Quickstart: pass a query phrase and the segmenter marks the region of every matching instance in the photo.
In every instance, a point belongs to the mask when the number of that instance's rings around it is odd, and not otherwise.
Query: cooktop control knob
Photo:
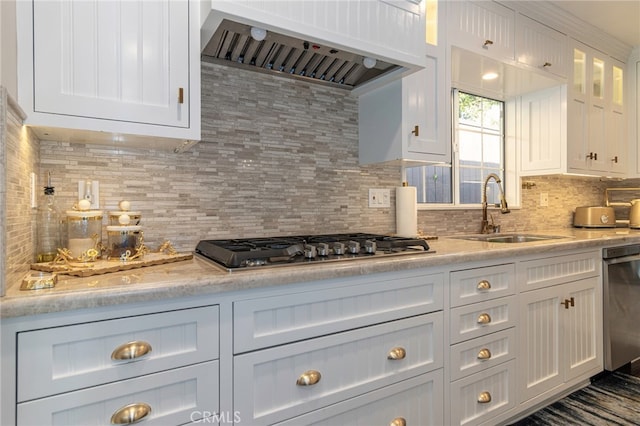
[[[327,243],[319,243],[317,246],[317,255],[320,256],[324,257],[325,256],[329,256],[330,253],[329,246]]]
[[[335,242],[333,246],[333,251],[335,255],[341,255],[345,254],[345,247],[344,243],[339,242]]]
[[[317,253],[316,247],[312,245],[305,245],[304,248],[304,257],[310,259],[312,259],[316,257]]]
[[[366,240],[364,244],[364,249],[365,253],[370,254],[375,254],[377,249],[377,246],[375,241],[371,240]]]
[[[359,254],[360,250],[360,243],[356,241],[349,241],[348,244],[348,249],[349,253],[354,254]]]

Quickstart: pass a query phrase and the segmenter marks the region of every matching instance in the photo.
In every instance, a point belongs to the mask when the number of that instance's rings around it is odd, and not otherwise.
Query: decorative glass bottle
[[[61,247],[61,217],[55,203],[55,190],[51,183],[51,176],[49,172],[47,180],[47,184],[44,188],[44,194],[39,204],[37,214],[37,231],[36,258],[36,262],[48,262],[53,261],[57,254],[57,249]]]

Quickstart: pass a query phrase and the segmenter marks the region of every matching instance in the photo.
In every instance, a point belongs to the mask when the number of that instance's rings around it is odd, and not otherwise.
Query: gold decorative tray
[[[58,274],[63,274],[81,277],[85,277],[151,266],[171,263],[193,259],[193,253],[177,253],[173,254],[157,253],[146,253],[142,259],[137,259],[124,261],[116,260],[98,260],[90,262],[76,262],[56,263],[52,262],[36,263],[31,265],[32,270],[47,272],[54,272]]]

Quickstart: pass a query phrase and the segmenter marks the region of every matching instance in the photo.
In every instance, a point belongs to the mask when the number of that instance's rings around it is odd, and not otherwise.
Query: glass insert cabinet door
[[[578,49],[574,49],[574,61],[573,84],[573,89],[574,93],[582,94],[585,95],[586,93],[586,53]]]
[[[604,99],[605,93],[605,65],[604,60],[594,57],[592,60],[592,91],[591,95],[593,99],[597,99],[600,100]]]

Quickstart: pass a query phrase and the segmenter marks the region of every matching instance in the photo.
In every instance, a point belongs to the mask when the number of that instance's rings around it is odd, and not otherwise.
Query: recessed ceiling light
[[[485,73],[482,77],[483,80],[493,80],[499,77],[499,74],[498,74],[494,72],[487,72],[489,73]]]

